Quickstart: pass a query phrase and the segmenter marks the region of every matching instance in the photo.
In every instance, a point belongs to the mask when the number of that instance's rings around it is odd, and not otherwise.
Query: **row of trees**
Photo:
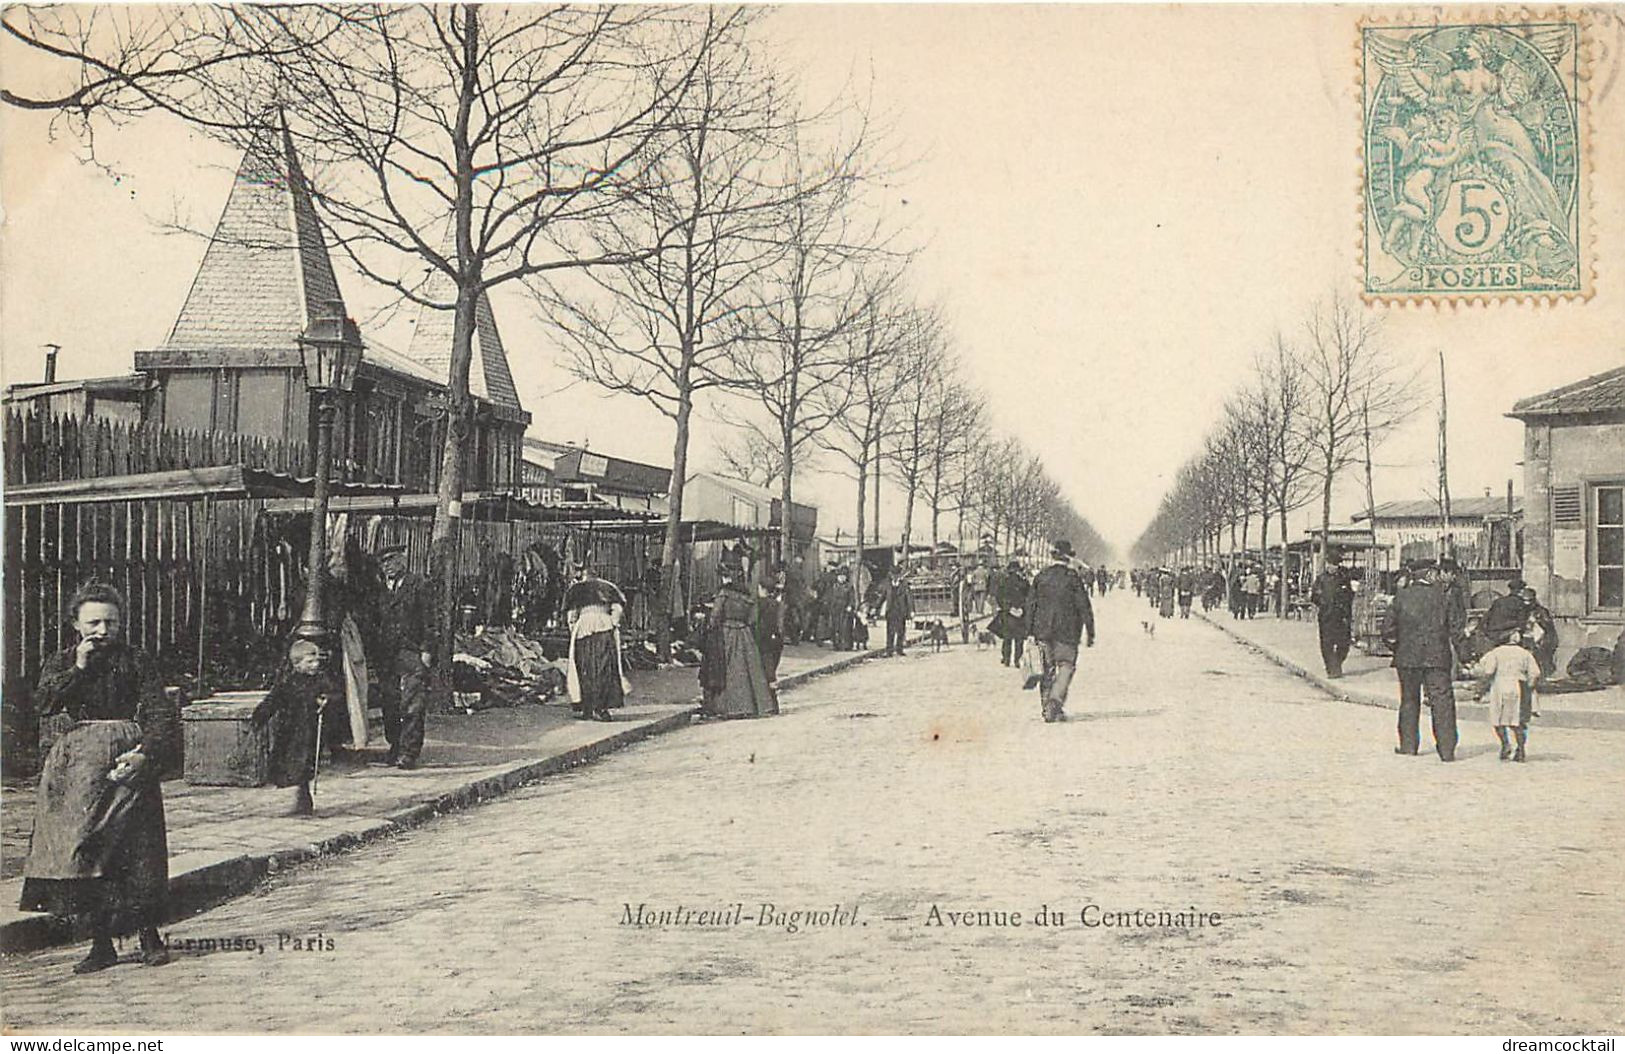
[[[0,99],[13,107],[50,112],[56,130],[75,134],[93,160],[98,129],[164,113],[241,148],[278,136],[301,157],[329,246],[404,304],[453,312],[447,420],[434,533],[442,614],[454,610],[451,551],[473,405],[468,386],[478,310],[497,289],[522,290],[551,325],[578,376],[647,401],[673,422],[672,489],[658,611],[670,612],[695,413],[711,406],[741,417],[744,461],[766,466],[787,511],[806,461],[824,451],[850,465],[858,486],[860,533],[868,490],[889,476],[903,488],[909,537],[917,503],[929,509],[933,542],[948,512],[1010,540],[1064,531],[1096,550],[1104,548],[1034,460],[989,436],[980,399],[962,377],[942,313],[910,299],[900,227],[882,204],[897,167],[865,107],[849,96],[811,107],[759,36],[762,8],[308,5],[164,7],[9,6],[0,46],[31,61],[8,64]]]
[[[1366,507],[1373,505],[1370,468],[1372,450],[1420,406],[1416,377],[1382,343],[1376,321],[1357,305],[1337,298],[1311,307],[1294,337],[1279,332],[1254,358],[1251,373],[1226,402],[1220,419],[1203,440],[1202,449],[1179,469],[1152,522],[1133,547],[1136,562],[1156,563],[1171,559],[1200,559],[1253,546],[1255,522],[1257,548],[1287,545],[1288,514],[1313,502],[1319,505],[1321,558],[1327,554],[1334,486],[1351,465],[1366,465]]]

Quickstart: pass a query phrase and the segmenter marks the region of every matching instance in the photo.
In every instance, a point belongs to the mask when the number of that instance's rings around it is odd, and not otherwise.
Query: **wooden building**
[[[345,313],[344,302],[310,195],[289,138],[268,135],[246,151],[218,223],[174,325],[160,347],[135,351],[133,376],[53,384],[13,385],[6,400],[14,408],[154,425],[165,429],[249,436],[313,448],[312,400],[305,386],[298,339],[318,316]],[[393,350],[368,333],[359,334],[365,349],[353,392],[341,407],[334,434],[335,470],[346,479],[403,485],[408,491],[432,491],[438,479],[445,430],[444,411],[451,352],[452,311],[423,308],[415,322],[408,354]],[[469,384],[476,403],[473,436],[465,449],[464,482],[469,491],[519,487],[521,441],[530,419],[519,400],[489,300],[481,298]],[[450,278],[438,274],[425,291],[430,300],[452,301]]]

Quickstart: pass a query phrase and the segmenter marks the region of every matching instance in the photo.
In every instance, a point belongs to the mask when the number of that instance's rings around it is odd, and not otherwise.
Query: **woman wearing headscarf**
[[[731,569],[724,569],[719,590],[706,621],[706,648],[700,672],[705,714],[718,717],[753,717],[778,713],[778,705],[768,681],[757,641],[760,614],[757,604]]]
[[[41,717],[67,712],[77,723],[53,745],[43,764],[20,904],[22,910],[89,918],[93,940],[88,956],[74,967],[76,974],[100,971],[120,961],[112,941],[116,919],[139,930],[142,963],[159,966],[170,960],[156,928],[163,919],[168,889],[167,838],[160,777],[178,756],[178,716],[168,706],[152,660],[123,641],[124,600],[113,587],[93,582],[77,591],[68,604],[80,641],[48,659],[40,673],[36,697]]]

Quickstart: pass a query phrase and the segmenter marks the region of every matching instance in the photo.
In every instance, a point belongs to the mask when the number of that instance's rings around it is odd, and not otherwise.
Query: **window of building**
[[[1592,486],[1593,529],[1592,550],[1594,557],[1590,597],[1593,609],[1610,610],[1625,610],[1625,483],[1607,483]]]
[[[214,427],[214,401],[215,375],[213,370],[188,370],[171,373],[165,379],[164,408],[164,425],[169,428],[206,431]]]
[[[289,417],[288,406],[289,371],[268,369],[247,369],[238,371],[237,400],[235,430],[240,433],[278,440],[285,438]]]

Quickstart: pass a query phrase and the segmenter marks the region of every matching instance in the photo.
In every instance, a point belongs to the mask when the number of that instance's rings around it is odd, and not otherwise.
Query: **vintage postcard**
[[[0,587],[0,1028],[17,1050],[207,1050],[244,1036],[464,1036],[697,1035],[1486,1036],[1503,1051],[1608,1050],[1625,1027],[1625,271],[1625,8],[1082,4],[348,5],[12,5],[0,9],[0,359],[4,412]]]

